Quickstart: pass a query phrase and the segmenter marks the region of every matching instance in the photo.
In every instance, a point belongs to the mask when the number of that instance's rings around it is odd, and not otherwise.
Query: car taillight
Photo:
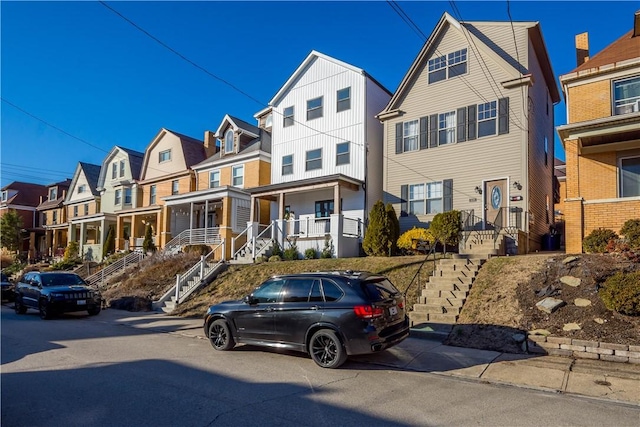
[[[354,307],[354,311],[356,315],[360,318],[369,319],[375,318],[383,316],[384,312],[383,308],[378,307],[374,307],[370,305],[360,305]]]
[[[397,306],[399,307],[397,308],[403,309],[404,305],[404,303],[405,302],[401,301],[399,302],[398,302]]]

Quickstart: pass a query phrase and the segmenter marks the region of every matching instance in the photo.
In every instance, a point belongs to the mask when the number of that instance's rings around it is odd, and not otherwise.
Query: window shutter
[[[437,113],[433,115],[429,116],[429,145],[432,149],[433,148],[438,146],[438,118]]]
[[[408,216],[408,185],[402,185],[401,188],[401,212],[399,216],[404,217]]]
[[[396,154],[399,154],[403,152],[403,123],[401,122],[396,124]]]
[[[420,118],[420,149],[427,149],[428,147],[428,143],[427,139],[428,135],[428,119],[427,117],[424,117]]]
[[[468,140],[472,140],[476,139],[476,133],[477,105],[470,105],[467,108],[468,117],[467,115],[467,122]]]
[[[444,212],[447,212],[453,210],[453,180],[449,179],[445,179],[447,180],[443,180],[443,208]]]
[[[457,131],[456,142],[462,142],[466,141],[466,108],[462,107],[457,109]]]
[[[498,134],[505,134],[509,133],[509,97],[499,99],[498,124]]]

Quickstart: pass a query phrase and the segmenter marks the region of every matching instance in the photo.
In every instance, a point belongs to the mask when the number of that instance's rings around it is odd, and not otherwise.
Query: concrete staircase
[[[235,255],[233,259],[229,263],[236,263],[240,264],[253,263],[255,258],[257,258],[269,252],[273,247],[274,241],[270,238],[257,238],[255,242],[255,247],[249,243],[243,246]]]
[[[438,263],[435,270],[426,283],[417,302],[409,314],[412,325],[423,324],[455,324],[470,291],[472,285],[483,263],[492,256],[504,255],[504,236],[500,234],[496,237],[493,231],[471,231],[467,239],[460,244],[459,253],[454,255],[452,259],[441,259]]]

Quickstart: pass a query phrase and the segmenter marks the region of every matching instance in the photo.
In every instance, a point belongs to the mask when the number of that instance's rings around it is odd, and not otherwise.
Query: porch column
[[[334,187],[334,213],[340,213],[341,215],[340,198],[340,187],[337,183]]]
[[[52,256],[54,251],[54,248],[56,248],[56,238],[55,233],[51,230],[46,230],[45,233],[45,244],[47,251],[47,256]]]
[[[135,247],[136,245],[136,239],[138,236],[138,230],[136,216],[134,213],[132,216],[131,214],[131,226],[130,237],[133,239],[131,247]]]
[[[189,224],[189,228],[190,230],[193,229],[193,220],[194,212],[193,207],[194,209],[194,204],[192,201],[190,204],[190,209]]]
[[[161,231],[163,227],[162,220],[162,210],[156,213],[156,227],[155,234],[156,238],[154,243],[157,247],[157,249],[161,249],[164,245],[164,243],[162,240],[162,233]]]
[[[285,214],[285,196],[284,192],[282,192],[278,195],[278,199],[279,209],[278,219],[283,219]]]
[[[256,199],[252,194],[250,201],[250,217],[249,222],[252,223],[255,221],[255,211],[256,203]]]
[[[100,241],[96,243],[100,244],[104,244],[104,243],[106,240],[106,231],[107,227],[106,226],[106,222],[104,218],[100,221],[99,240]]]
[[[341,243],[343,235],[343,219],[344,219],[342,214],[330,214],[330,235],[333,242],[334,247],[334,251],[336,258],[342,257],[342,252]]]
[[[204,219],[205,238],[206,240],[206,234],[208,226],[208,222],[209,208],[208,200],[209,199],[205,200],[205,207],[204,212],[205,210]]]
[[[123,250],[124,248],[124,244],[122,236],[123,234],[123,217],[119,215],[116,219],[115,232],[115,249],[116,251]]]

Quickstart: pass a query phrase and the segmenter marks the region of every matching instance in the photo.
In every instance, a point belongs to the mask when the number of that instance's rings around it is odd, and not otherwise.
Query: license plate
[[[78,300],[76,301],[77,305],[86,305],[86,300]]]
[[[398,311],[397,307],[393,306],[389,308],[389,311],[390,315],[394,316],[395,315],[399,312]]]

